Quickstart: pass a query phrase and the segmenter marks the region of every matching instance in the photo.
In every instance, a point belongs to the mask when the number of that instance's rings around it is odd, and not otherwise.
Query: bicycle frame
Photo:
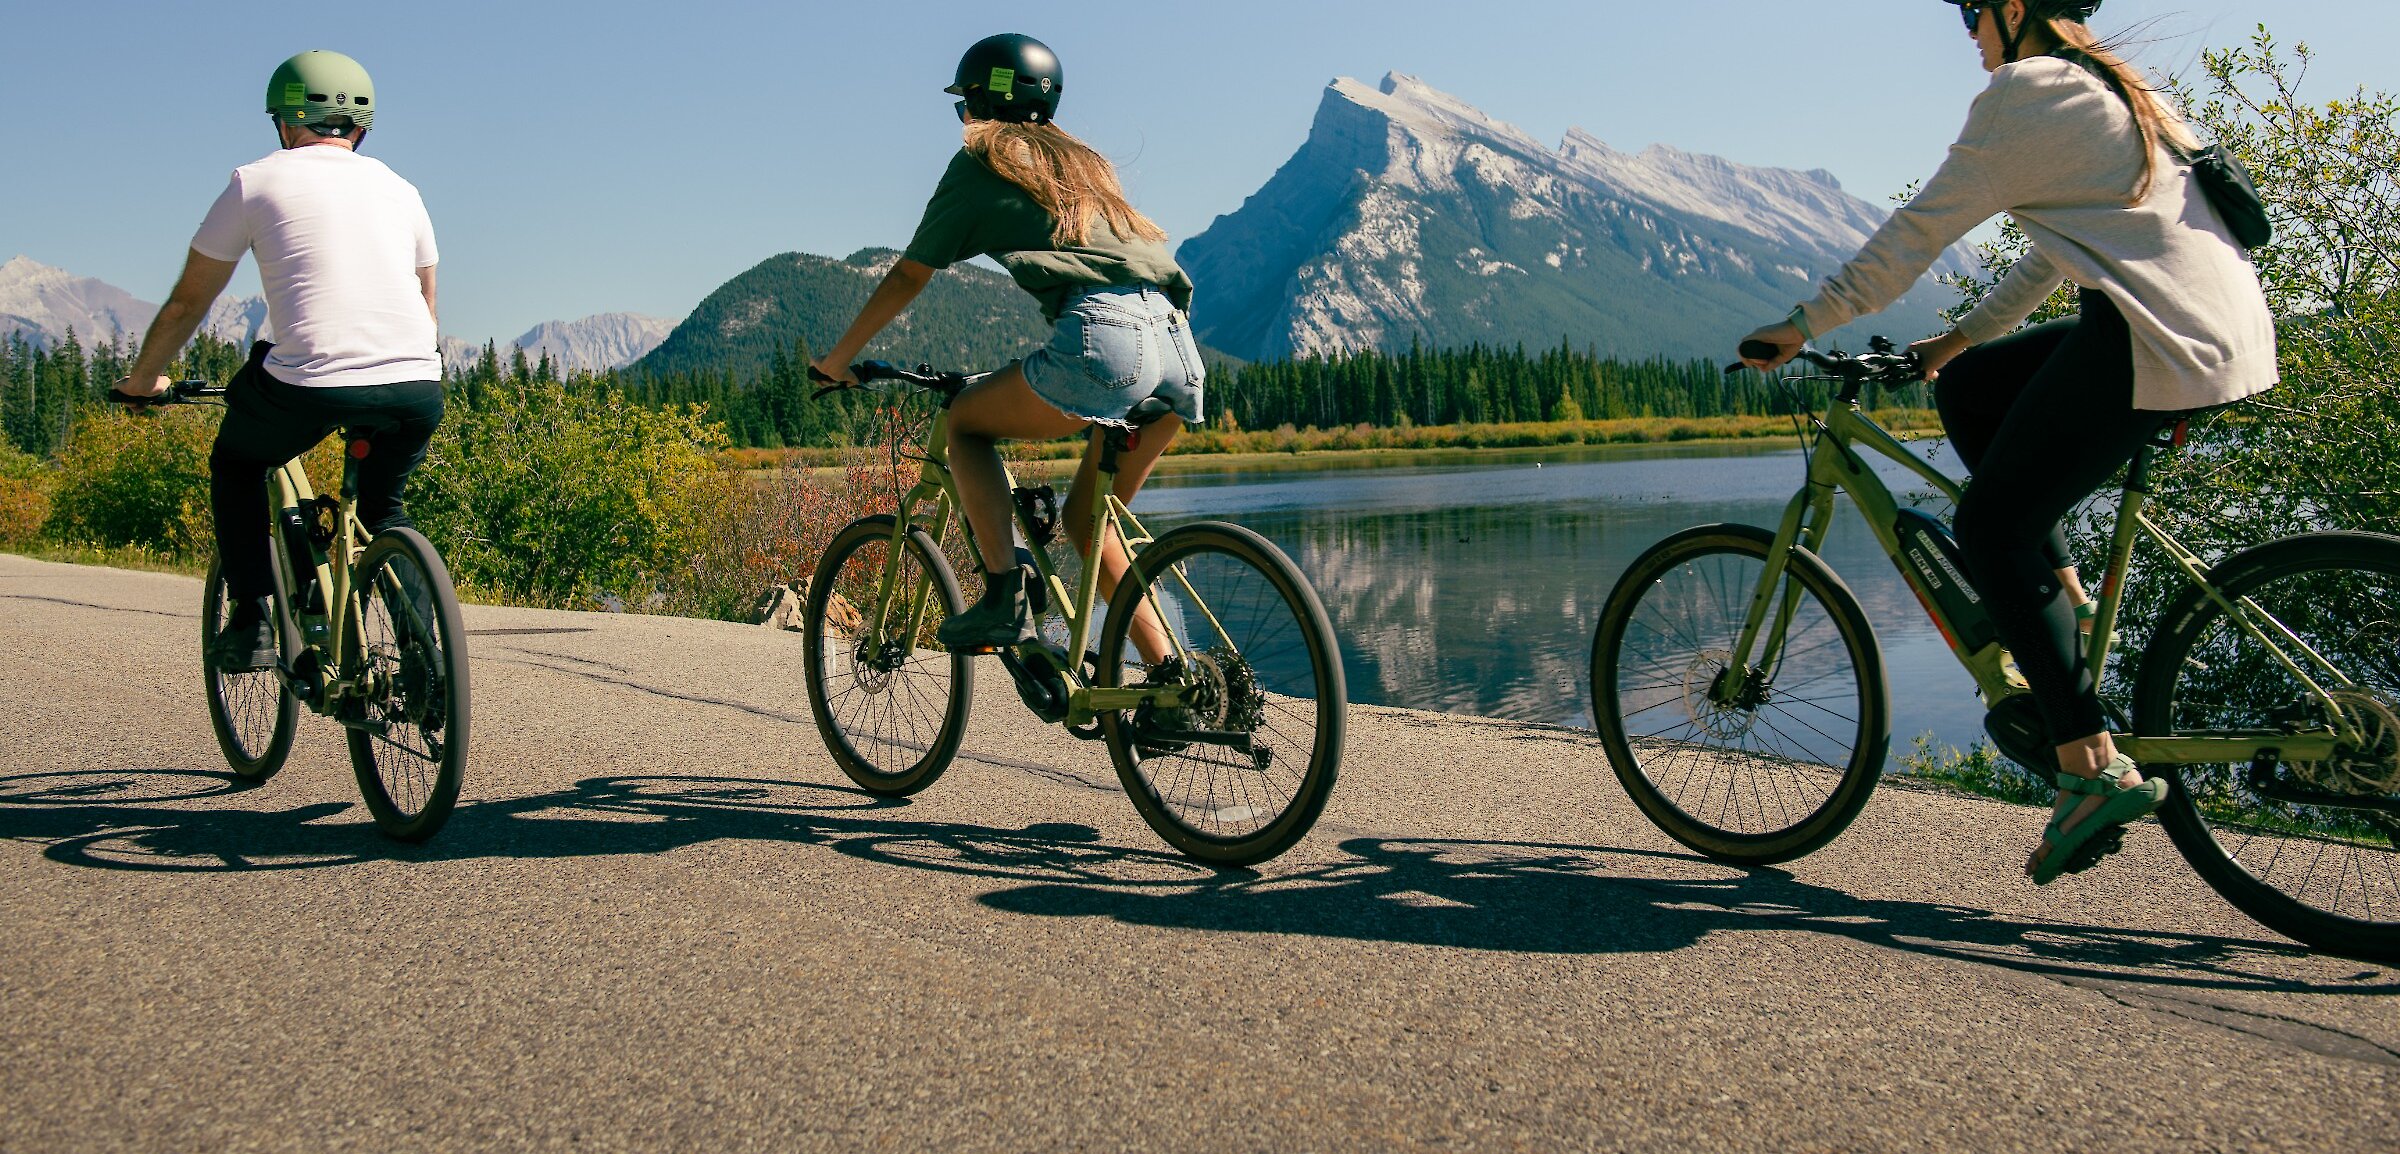
[[[303,564],[311,567],[324,612],[310,613],[307,606],[276,599],[304,644],[304,652],[278,671],[315,713],[334,714],[341,700],[360,689],[347,672],[359,664],[353,659],[367,650],[363,605],[352,583],[352,568],[369,538],[355,514],[355,463],[346,455],[341,497],[329,507],[319,501],[300,457],[282,464],[272,476],[269,511],[270,524],[287,591],[298,591]],[[283,529],[288,516],[301,516],[311,538],[305,555],[296,555]],[[325,528],[320,518],[332,516],[331,541],[320,558],[312,540]]]
[[[1073,655],[1088,652],[1097,615],[1101,548],[1112,528],[1134,557],[1155,539],[1114,494],[1117,457],[1124,447],[1116,430],[1104,429],[1091,518],[1080,528],[1085,557],[1076,586],[1071,592],[1044,549],[1030,550],[1037,579],[1068,626],[1069,638],[1064,653],[1038,641],[1021,647],[1012,655],[1020,662],[1038,662],[1045,671],[1058,677],[1066,688],[1065,726],[1080,729],[1100,714],[1139,707],[1168,708],[1184,705],[1182,687],[1103,688],[1090,685]],[[935,414],[926,438],[919,480],[900,500],[897,522],[867,624],[870,637],[918,637],[925,625],[934,589],[930,575],[920,577],[904,596],[898,578],[908,529],[921,527],[938,546],[960,505],[947,457],[947,407]],[[1228,647],[1233,642],[1179,569],[1170,571],[1187,598],[1187,611],[1205,622]],[[959,518],[971,558],[988,570],[982,548],[962,514]],[[1191,649],[1159,613],[1162,630],[1177,657],[1189,658]],[[1012,521],[1030,542],[1036,535],[1023,507],[1012,508]],[[1004,483],[1013,491],[1016,479],[1003,466]]]
[[[1956,505],[1964,488],[1914,453],[1860,409],[1852,385],[1815,422],[1818,438],[1809,458],[1806,483],[1787,505],[1733,654],[1730,669],[1744,671],[1744,678],[1772,681],[1801,591],[1783,580],[1794,544],[1819,552],[1833,521],[1835,491],[1846,492],[1953,652],[1974,679],[1987,708],[2027,690],[1997,641],[1970,652],[1934,592],[1903,558],[1906,547],[1899,532],[1900,502],[1853,448],[1861,446],[1902,465]],[[2145,447],[2133,463],[2125,484],[2084,667],[2100,682],[2134,546],[2144,535],[2157,544],[2184,575],[2329,707],[2327,717],[2345,717],[2311,668],[2339,688],[2353,683],[2291,631],[2247,598],[2228,600],[2207,579],[2208,564],[2143,514],[2151,448]],[[2124,754],[2144,764],[2252,763],[2263,756],[2302,761],[2331,758],[2338,744],[2355,736],[2326,729],[2298,732],[2263,730],[2192,731],[2167,735],[2112,734]],[[1728,677],[1711,691],[1729,697],[1740,688]]]

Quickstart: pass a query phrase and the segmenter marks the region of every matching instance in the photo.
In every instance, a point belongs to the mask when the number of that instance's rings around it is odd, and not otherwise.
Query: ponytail
[[[1104,221],[1113,235],[1124,240],[1164,241],[1169,234],[1130,205],[1107,158],[1054,124],[1018,123],[978,119],[965,128],[965,148],[996,174],[1019,187],[1056,220],[1052,242],[1063,246],[1088,243],[1095,218]]]
[[[2115,47],[2097,38],[2083,22],[2049,17],[2044,22],[2053,40],[2059,45],[2059,55],[2086,65],[2129,106],[2144,148],[2143,172],[2130,197],[2129,204],[2138,204],[2149,196],[2157,177],[2161,150],[2169,145],[2188,151],[2198,145],[2184,124],[2142,72],[2129,63]]]

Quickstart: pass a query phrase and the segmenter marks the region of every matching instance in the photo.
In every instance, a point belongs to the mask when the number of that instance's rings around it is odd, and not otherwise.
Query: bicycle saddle
[[[1161,395],[1153,395],[1138,403],[1129,410],[1125,418],[1127,423],[1137,428],[1144,427],[1172,414],[1174,410],[1173,403]]]

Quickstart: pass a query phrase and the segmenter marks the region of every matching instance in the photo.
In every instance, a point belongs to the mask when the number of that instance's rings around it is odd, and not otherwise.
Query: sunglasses
[[[1964,26],[1971,36],[1978,31],[1980,14],[1985,5],[1974,3],[1961,3],[1960,9]]]

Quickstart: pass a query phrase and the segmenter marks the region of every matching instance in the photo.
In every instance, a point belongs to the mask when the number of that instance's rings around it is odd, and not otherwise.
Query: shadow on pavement
[[[1673,952],[1714,933],[1792,929],[2055,977],[2192,988],[2281,992],[2400,993],[2400,975],[2377,968],[2318,983],[2269,972],[2306,951],[2278,942],[2026,920],[1960,904],[1861,898],[1771,869],[1744,870],[1677,853],[1578,845],[1361,837],[1339,843],[1336,861],[1280,873],[1218,872],[1167,851],[1106,845],[1097,830],[1080,824],[1042,823],[1011,829],[901,819],[906,804],[835,786],[780,781],[662,776],[603,776],[545,795],[464,805],[433,843],[414,847],[382,839],[367,822],[321,822],[352,807],[336,802],[265,811],[183,806],[246,788],[226,774],[150,769],[0,776],[0,839],[41,844],[49,860],[94,868],[145,871],[230,871],[319,868],[376,860],[430,861],[651,854],[721,839],[819,845],[863,860],[1013,883],[978,898],[990,909],[1027,916],[1105,918],[1128,924],[1206,931],[1310,936],[1512,952],[1590,954]]]

